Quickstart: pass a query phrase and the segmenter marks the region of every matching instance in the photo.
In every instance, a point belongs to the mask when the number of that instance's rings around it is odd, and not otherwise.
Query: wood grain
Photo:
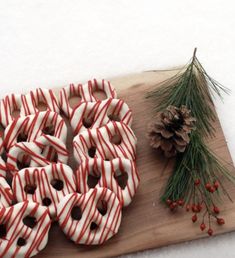
[[[74,257],[87,258],[109,257],[167,245],[200,238],[208,236],[205,233],[201,234],[198,223],[192,224],[190,219],[191,215],[182,210],[173,214],[167,209],[159,203],[159,198],[168,177],[171,172],[171,164],[164,170],[167,161],[161,156],[156,155],[150,147],[146,138],[146,125],[152,118],[152,103],[144,98],[146,92],[159,82],[166,79],[176,73],[176,71],[162,71],[148,72],[111,79],[112,84],[116,87],[119,97],[124,99],[133,111],[134,121],[132,127],[136,134],[138,139],[137,158],[137,166],[139,171],[141,182],[137,193],[131,205],[123,210],[123,217],[120,229],[118,234],[104,245],[91,247],[83,246],[77,246],[67,239],[61,231],[56,223],[52,226],[47,247],[37,256],[38,258],[51,257],[65,257],[70,258]],[[219,121],[215,122],[216,132],[216,138],[208,141],[209,145],[217,155],[232,167],[232,162],[222,130]],[[214,225],[215,233],[218,234],[231,231],[235,229],[235,205],[225,198],[222,214],[226,221],[225,225],[221,227]],[[228,183],[227,188],[235,200],[235,188]],[[68,145],[71,146],[71,132],[69,129],[69,134]],[[75,168],[73,159],[71,157],[70,164]]]

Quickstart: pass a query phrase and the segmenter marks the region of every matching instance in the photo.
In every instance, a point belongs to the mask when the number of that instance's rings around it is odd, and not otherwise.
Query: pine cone
[[[174,156],[179,152],[184,152],[190,140],[189,135],[191,131],[195,129],[194,125],[196,120],[195,118],[191,116],[191,112],[186,106],[182,106],[178,108],[174,106],[168,106],[166,110],[158,114],[156,121],[149,125],[148,136],[150,140],[150,144],[153,148],[157,149],[161,149],[166,157],[170,157]]]

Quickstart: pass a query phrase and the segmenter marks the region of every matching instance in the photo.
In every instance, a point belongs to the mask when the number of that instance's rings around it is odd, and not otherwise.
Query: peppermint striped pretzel
[[[39,203],[44,206],[47,206],[51,217],[55,218],[57,214],[57,206],[60,200],[65,196],[70,193],[74,193],[76,190],[75,178],[72,169],[68,166],[61,163],[53,163],[45,167],[35,168],[36,167],[26,168],[21,170],[17,173],[15,173],[13,179],[12,184],[13,192],[15,197],[18,202],[25,201],[35,202]]]
[[[51,225],[51,221],[46,207],[41,206],[37,203],[25,201],[14,205],[10,207],[0,209],[0,227],[1,231],[0,248],[0,257],[8,258],[17,257],[21,258],[25,257],[26,258],[31,257],[35,255],[39,252],[46,246],[48,239],[48,233]]]
[[[23,142],[17,143],[12,147],[10,149],[8,154],[7,163],[8,173],[9,171],[12,175],[16,172],[23,168],[28,167],[43,167],[55,162],[63,163],[67,163],[68,159],[68,153],[65,145],[62,141],[55,137],[48,135],[42,135],[33,142]],[[55,160],[52,158],[54,157],[50,155],[54,155]],[[51,150],[50,147],[54,147]]]
[[[76,84],[78,85],[71,84],[68,86],[61,89],[60,94],[60,106],[66,116],[70,118],[71,115],[73,110],[69,103],[69,99],[76,96],[80,97],[80,101],[77,104],[77,105],[82,102],[94,102],[98,101],[98,99],[94,94],[95,91],[99,91],[99,90],[104,92],[107,98],[116,98],[117,96],[115,89],[113,87],[110,82],[103,79],[101,80],[94,79],[89,81],[85,84]]]
[[[121,204],[118,199],[116,195],[107,188],[96,188],[90,190],[84,194],[75,193],[65,196],[60,202],[58,206],[58,221],[61,228],[67,236],[67,237],[73,241],[77,244],[94,245],[102,244],[113,236],[117,233],[121,222],[121,217],[122,213]]]
[[[39,88],[38,88],[34,90],[25,95],[26,103],[28,104],[27,106],[28,110],[28,114],[34,114],[40,111],[39,107],[41,105],[39,104],[44,104],[46,106],[46,110],[58,113],[60,112],[59,107],[58,101],[54,93],[51,89]]]
[[[71,124],[73,130],[75,135],[81,132],[86,130],[88,128],[92,129],[101,127],[113,120],[119,121],[131,126],[132,122],[132,113],[127,104],[123,100],[111,98],[103,101],[91,102],[84,102],[77,106],[72,113],[70,120]]]
[[[89,157],[92,158],[101,158],[105,160],[111,160],[118,157],[125,158],[132,160],[135,160],[136,156],[136,146],[137,140],[133,132],[129,126],[123,123],[113,121],[100,128],[93,129],[85,131],[79,134],[75,137],[73,142],[74,148],[74,155],[77,162],[80,163],[85,159]]]
[[[76,176],[78,191],[82,193],[88,192],[91,188],[98,187],[105,187],[109,189],[115,193],[119,199],[123,206],[128,206],[131,202],[136,192],[137,188],[139,184],[139,178],[136,166],[134,162],[130,160],[122,158],[117,158],[110,161],[106,161],[102,159],[98,158],[92,159],[85,159],[78,168],[76,172]]]
[[[6,96],[0,101],[0,123],[5,127],[9,124],[14,120],[13,113],[15,111],[19,111],[19,115],[22,116],[24,116],[30,114],[28,109],[28,105],[32,105],[31,104],[30,100],[27,100],[26,102],[25,95],[19,94],[10,94]]]
[[[27,142],[33,141],[37,138],[43,134],[50,134],[66,143],[67,135],[67,127],[64,120],[59,114],[54,112],[47,111],[45,112],[40,112],[36,114],[23,117],[16,119],[10,124],[9,124],[5,130],[4,137],[4,144],[7,151],[12,147],[15,143],[23,141],[29,141]]]

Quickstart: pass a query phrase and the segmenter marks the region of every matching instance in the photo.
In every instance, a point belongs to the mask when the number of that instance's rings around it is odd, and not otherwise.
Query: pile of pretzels
[[[115,90],[109,81],[93,79],[84,84],[72,84],[60,90],[58,98],[52,90],[39,88],[24,95],[11,94],[0,100],[0,124],[1,128],[0,143],[0,257],[30,257],[35,255],[46,246],[51,223],[55,220],[67,237],[77,244],[94,245],[102,244],[118,232],[122,216],[122,208],[130,204],[136,192],[139,182],[139,178],[136,167],[136,146],[137,140],[135,135],[130,127],[132,123],[132,112],[126,103],[118,98]],[[73,132],[73,153],[69,153],[67,146],[67,124],[64,118],[66,115]],[[74,172],[68,164],[69,156],[73,155],[77,166]],[[106,99],[99,99],[94,92],[101,91],[105,94]],[[75,106],[71,105],[70,98],[79,97],[80,99]],[[43,104],[44,110],[39,107]]]

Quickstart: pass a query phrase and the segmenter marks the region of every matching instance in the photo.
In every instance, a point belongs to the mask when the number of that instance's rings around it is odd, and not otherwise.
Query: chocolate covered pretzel
[[[123,100],[111,98],[103,101],[91,102],[84,102],[78,105],[72,113],[70,120],[71,124],[73,130],[75,135],[81,132],[86,130],[88,128],[92,129],[101,127],[113,120],[115,121],[119,121],[128,125],[131,126],[132,122],[132,113],[127,104]]]
[[[128,206],[132,200],[136,192],[137,188],[139,184],[139,178],[136,166],[134,162],[130,160],[122,158],[117,158],[110,161],[106,161],[102,159],[98,158],[92,159],[85,159],[78,168],[76,172],[76,180],[77,184],[78,192],[84,193],[88,192],[91,188],[98,187],[104,187],[109,189],[115,193],[119,199],[123,206]]]
[[[68,86],[63,88],[60,92],[60,106],[66,116],[70,118],[71,115],[74,109],[70,106],[69,99],[76,96],[80,98],[80,101],[75,106],[83,102],[95,102],[99,100],[94,94],[95,91],[100,91],[104,92],[107,98],[116,98],[117,96],[115,89],[113,87],[109,81],[103,80],[105,79],[101,80],[94,79],[89,81],[85,84],[76,84],[78,85],[71,84]]]
[[[122,206],[116,195],[107,188],[96,188],[90,190],[84,194],[75,193],[65,196],[60,202],[58,206],[58,221],[61,228],[67,236],[67,237],[73,241],[77,244],[94,245],[102,244],[113,236],[117,233],[120,225],[122,212],[121,209]]]
[[[113,121],[100,128],[94,129],[89,129],[79,134],[75,137],[73,142],[74,148],[74,156],[78,163],[81,163],[84,159],[89,158],[101,158],[105,160],[111,160],[119,157],[128,159],[135,160],[136,156],[136,146],[137,140],[133,132],[129,126],[125,124],[120,122]]]
[[[51,221],[46,207],[41,206],[37,203],[25,201],[14,205],[10,207],[0,209],[0,257],[8,258],[17,257],[21,258],[25,257],[26,258],[31,257],[35,255],[39,252],[46,246],[48,239],[48,233],[51,225]]]
[[[25,168],[14,174],[12,184],[13,192],[15,197],[18,202],[25,201],[35,202],[39,203],[44,206],[48,207],[49,212],[51,217],[55,218],[57,214],[57,206],[60,200],[65,196],[70,193],[74,193],[76,190],[75,178],[72,170],[69,166],[59,163],[54,163],[45,167],[35,168]]]

